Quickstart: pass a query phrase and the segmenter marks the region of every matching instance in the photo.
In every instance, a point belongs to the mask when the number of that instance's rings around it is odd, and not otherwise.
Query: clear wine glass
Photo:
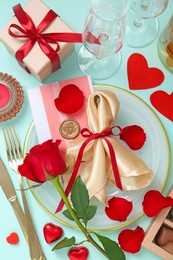
[[[153,42],[157,35],[159,30],[159,25],[157,17],[158,16],[166,9],[168,2],[168,0],[130,0],[130,6],[129,10],[127,14],[126,25],[126,34],[124,44],[130,47],[138,48],[147,46],[148,45]]]
[[[83,32],[82,37],[83,41],[83,45],[80,50],[78,56],[78,60],[79,66],[83,73],[87,75],[90,75],[92,79],[105,79],[111,76],[118,71],[119,67],[121,63],[121,56],[120,49],[122,48],[125,32],[125,19],[128,7],[128,0],[91,0],[91,7],[85,23]]]

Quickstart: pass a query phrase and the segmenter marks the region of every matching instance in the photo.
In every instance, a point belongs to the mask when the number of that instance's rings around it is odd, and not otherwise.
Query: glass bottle
[[[159,36],[158,47],[158,53],[161,60],[164,65],[169,71],[173,73],[173,15],[172,15],[168,23],[161,33],[160,38]]]

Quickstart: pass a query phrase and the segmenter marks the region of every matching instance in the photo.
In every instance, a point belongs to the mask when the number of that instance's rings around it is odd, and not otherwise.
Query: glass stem
[[[143,18],[141,17],[136,17],[133,23],[135,27],[142,27],[143,23]]]

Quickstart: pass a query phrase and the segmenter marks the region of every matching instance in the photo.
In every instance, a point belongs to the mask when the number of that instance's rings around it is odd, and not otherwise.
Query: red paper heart
[[[47,223],[43,228],[44,237],[47,243],[49,244],[57,240],[62,237],[63,233],[63,229],[59,226],[54,225],[56,224],[51,223]]]
[[[76,112],[80,109],[81,109],[84,103],[84,97],[83,93],[76,85],[72,84],[67,84],[69,85],[64,86],[61,90],[58,97],[54,100],[56,108],[59,109],[57,110],[66,114],[71,114]]]
[[[68,256],[70,260],[87,260],[87,259],[89,252],[87,248],[85,247],[79,247],[75,248],[71,248],[68,253]]]
[[[127,71],[128,77],[129,87],[131,90],[135,90],[148,89],[153,88],[158,86],[162,83],[164,79],[164,75],[162,71],[160,69],[156,68],[149,68],[148,65],[147,61],[143,55],[137,53],[133,53],[129,58],[127,64]]]
[[[19,238],[17,233],[13,232],[6,238],[6,241],[10,244],[17,244],[19,242]]]
[[[161,90],[158,90],[151,94],[150,99],[152,105],[163,115],[167,118],[173,121],[173,92],[170,94],[167,93]]]

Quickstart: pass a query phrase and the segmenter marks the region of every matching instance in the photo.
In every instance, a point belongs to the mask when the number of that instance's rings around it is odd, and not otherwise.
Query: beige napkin
[[[88,190],[90,198],[94,196],[104,204],[106,205],[107,203],[106,185],[109,183],[115,184],[108,146],[103,138],[92,140],[87,146],[86,145],[82,158],[82,162],[78,171]],[[117,137],[111,136],[105,137],[111,141],[115,153],[123,190],[137,190],[145,187],[150,184],[153,178],[153,174],[152,172],[143,161],[128,148],[122,145]],[[116,117],[119,109],[120,104],[116,96],[113,92],[106,90],[102,90],[91,94],[88,100],[87,113],[89,130],[94,133],[99,133],[113,126],[114,126]],[[72,155],[76,160],[81,144],[87,139],[82,137],[81,141],[75,142],[73,141],[67,151],[67,156]],[[71,176],[71,174],[64,176],[65,187],[66,186]]]

